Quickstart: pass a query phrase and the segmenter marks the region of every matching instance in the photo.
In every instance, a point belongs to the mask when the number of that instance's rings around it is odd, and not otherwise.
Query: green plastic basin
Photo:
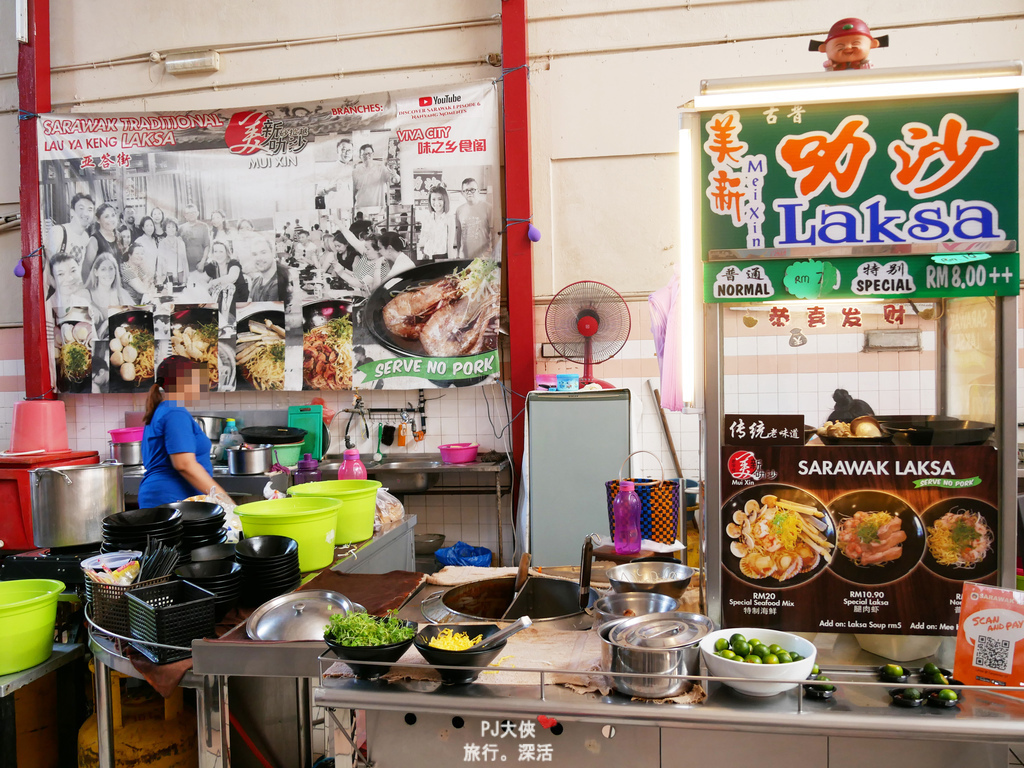
[[[283,498],[240,505],[235,510],[241,520],[243,532],[246,537],[265,535],[277,535],[289,537],[297,542],[300,569],[305,572],[317,570],[330,566],[334,562],[335,528],[339,501],[328,498]]]
[[[284,466],[289,467],[295,466],[302,457],[304,442],[281,444],[274,444],[272,454],[276,462]]]
[[[4,650],[0,653],[0,675],[10,674],[28,669],[47,660],[51,654],[53,644],[57,599],[66,586],[61,581],[45,579],[26,579],[0,582],[0,641]]]
[[[288,489],[288,494],[296,498],[331,498],[340,501],[341,505],[337,512],[336,533],[337,544],[344,544],[364,541],[372,538],[373,532],[377,490],[382,487],[381,482],[373,480],[334,480],[299,484]]]

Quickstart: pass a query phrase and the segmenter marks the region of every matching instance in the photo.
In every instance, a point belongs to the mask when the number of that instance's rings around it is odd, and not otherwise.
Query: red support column
[[[25,275],[23,279],[23,327],[26,397],[37,397],[44,395],[53,398],[48,359],[45,318],[44,259],[34,257],[24,260]],[[28,0],[28,43],[19,43],[18,64],[19,109],[24,113],[39,114],[50,112],[50,51],[49,0]],[[29,118],[19,121],[20,157],[20,197],[22,253],[29,254],[41,246],[37,129],[37,119]]]
[[[505,72],[503,83],[506,213],[507,222],[531,218],[532,212],[530,172],[529,101],[527,19],[526,0],[502,0],[502,65]],[[509,330],[511,354],[510,370],[511,388],[515,393],[525,393],[534,387],[535,369],[534,308],[532,258],[531,241],[527,237],[528,223],[506,224]],[[512,428],[514,460],[517,468],[522,468],[525,418],[525,413],[514,421]],[[525,399],[517,394],[511,396],[511,414],[519,414],[525,406]]]

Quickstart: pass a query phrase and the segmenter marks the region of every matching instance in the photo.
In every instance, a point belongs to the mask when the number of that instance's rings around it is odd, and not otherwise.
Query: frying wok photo
[[[919,562],[925,550],[925,530],[920,518],[903,499],[885,492],[870,490],[861,490],[841,495],[827,505],[837,526],[837,550],[830,568],[836,575],[855,584],[866,585],[880,585],[893,582],[909,574]]]
[[[459,323],[460,302],[470,302],[459,285],[456,274],[480,260],[462,260],[434,262],[415,267],[387,280],[370,295],[364,311],[365,322],[374,341],[390,351],[402,356],[431,357],[452,357],[476,354],[496,348],[496,337],[489,333],[489,326],[496,321],[498,303],[497,292],[493,299],[483,298],[479,305],[466,310],[466,323]],[[449,331],[434,333],[448,317],[442,317],[443,313],[455,316]],[[423,333],[431,334],[435,351],[429,351],[420,337]]]
[[[994,424],[976,421],[966,421],[947,416],[910,415],[912,416],[878,416],[877,418],[882,427],[895,434],[899,441],[911,445],[984,445],[994,432]]]

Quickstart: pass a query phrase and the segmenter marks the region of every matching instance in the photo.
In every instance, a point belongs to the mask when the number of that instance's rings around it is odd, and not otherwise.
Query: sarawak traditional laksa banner
[[[161,358],[174,353],[208,364],[213,388],[220,391],[376,388],[404,389],[490,382],[498,374],[497,333],[500,291],[498,105],[493,83],[460,86],[443,92],[383,93],[338,101],[237,111],[159,115],[42,115],[39,120],[41,199],[54,372],[60,392],[128,392],[148,389]]]

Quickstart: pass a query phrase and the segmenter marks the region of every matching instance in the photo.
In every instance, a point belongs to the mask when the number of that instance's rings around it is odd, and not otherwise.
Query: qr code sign
[[[1007,640],[994,637],[984,634],[979,634],[976,639],[973,660],[974,666],[1007,674],[1011,673],[1012,665],[1012,643]]]

